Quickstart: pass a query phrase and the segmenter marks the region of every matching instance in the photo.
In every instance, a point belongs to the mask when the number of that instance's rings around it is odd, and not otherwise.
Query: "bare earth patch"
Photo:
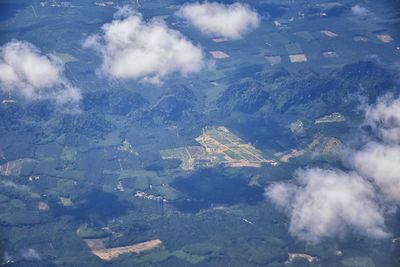
[[[157,239],[144,242],[128,246],[117,247],[113,248],[104,248],[104,239],[86,239],[85,241],[88,246],[93,254],[94,254],[103,260],[109,261],[123,254],[128,253],[134,253],[139,254],[144,251],[150,250],[160,246],[162,244],[161,240]]]
[[[390,35],[386,34],[379,34],[375,36],[378,37],[376,38],[383,42],[385,43],[389,43],[393,41],[394,40]]]
[[[303,54],[296,54],[294,55],[289,55],[289,60],[290,58],[291,63],[306,62],[307,60],[306,56]]]
[[[210,51],[209,53],[211,54],[213,58],[218,59],[223,59],[231,57],[227,54],[221,51]]]

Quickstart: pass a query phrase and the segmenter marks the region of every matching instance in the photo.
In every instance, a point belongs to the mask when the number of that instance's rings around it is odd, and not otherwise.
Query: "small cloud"
[[[400,144],[400,99],[394,99],[392,95],[386,95],[378,100],[377,104],[372,106],[367,106],[365,109],[365,117],[366,121],[365,124],[371,127],[376,135],[385,143],[392,144]]]
[[[249,6],[240,3],[236,3],[229,5],[213,2],[208,2],[200,3],[196,3],[183,5],[177,13],[177,15],[184,18],[189,21],[190,24],[199,29],[202,33],[213,36],[220,36],[229,39],[238,39],[242,38],[244,34],[258,27],[260,23],[260,18],[256,11],[252,10]]]
[[[31,248],[27,249],[22,251],[22,257],[27,260],[40,260],[41,258],[39,254],[35,249]]]
[[[366,16],[370,15],[370,11],[366,8],[359,5],[356,5],[351,8],[351,10],[352,14],[358,17],[363,18],[368,17]]]
[[[384,199],[389,202],[400,204],[400,146],[386,145],[373,142],[370,142],[362,149],[353,155],[353,164],[355,169],[362,175],[372,181],[372,183],[378,187]]]
[[[73,86],[63,75],[63,64],[61,60],[52,54],[45,55],[37,48],[33,44],[23,41],[14,40],[0,47],[0,89],[6,92],[10,91],[17,93],[29,101],[42,100],[52,100],[65,111],[74,112],[78,110],[79,103],[81,99],[81,94],[79,88]]]
[[[359,234],[374,238],[383,238],[388,236],[385,227],[383,213],[379,206],[375,201],[374,197],[374,189],[370,184],[357,174],[353,172],[347,173],[337,170],[326,170],[315,168],[314,169],[300,170],[296,172],[295,177],[297,184],[283,183],[272,185],[267,189],[266,194],[273,202],[284,209],[290,217],[290,221],[289,232],[294,236],[304,241],[312,243],[317,243],[326,238],[339,237],[344,236],[348,233],[353,231]]]
[[[266,191],[266,196],[272,200],[277,206],[284,209],[290,213],[291,202],[292,203],[294,199],[293,198],[298,188],[296,185],[289,183],[277,183],[272,186],[268,187]]]
[[[144,82],[155,83],[160,83],[168,75],[174,73],[179,73],[185,75],[199,71],[205,66],[202,49],[194,45],[179,32],[168,28],[164,21],[156,20],[146,21],[142,18],[141,14],[134,11],[126,5],[118,10],[115,15],[115,20],[102,26],[102,34],[89,36],[82,45],[86,48],[92,48],[102,55],[102,64],[101,69],[102,73],[112,79],[139,79]]]

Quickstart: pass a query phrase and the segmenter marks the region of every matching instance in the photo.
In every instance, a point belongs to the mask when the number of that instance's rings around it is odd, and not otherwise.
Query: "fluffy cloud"
[[[305,241],[315,243],[326,237],[344,236],[348,231],[354,231],[372,238],[381,238],[389,236],[385,231],[384,216],[386,211],[390,211],[392,207],[400,204],[400,99],[395,99],[390,95],[379,99],[376,104],[365,108],[365,124],[370,126],[372,130],[371,139],[376,139],[366,143],[362,148],[352,152],[349,158],[349,165],[353,167],[353,171],[345,172],[338,170],[324,170],[317,168],[298,171],[295,175],[296,184],[290,183],[278,183],[266,188],[266,195],[278,206],[284,209],[290,217],[290,225],[289,230],[291,234]]]
[[[159,83],[166,76],[172,73],[176,72],[184,75],[198,71],[204,66],[203,53],[200,47],[194,45],[179,32],[171,29],[162,21],[158,20],[153,20],[148,22],[144,21],[141,15],[132,11],[131,9],[125,6],[116,13],[116,18],[110,23],[103,25],[101,35],[93,35],[87,38],[84,43],[84,48],[95,48],[102,56],[102,62],[101,71],[110,78],[119,79],[140,79],[146,82]]]
[[[366,8],[359,5],[356,5],[351,8],[351,10],[352,14],[359,17],[363,18],[367,17],[370,13],[370,11]]]
[[[378,137],[381,138],[384,143],[400,144],[400,99],[394,99],[390,94],[379,99],[376,105],[366,107],[365,110],[366,124],[370,126]]]
[[[276,184],[268,188],[266,193],[269,198],[278,205],[284,208],[290,217],[290,221],[289,232],[300,239],[313,243],[317,243],[322,239],[328,237],[344,236],[349,231],[354,231],[358,233],[377,238],[387,237],[389,235],[385,231],[383,214],[379,207],[374,200],[374,190],[372,186],[360,176],[355,173],[346,173],[336,170],[326,170],[315,168],[316,169],[301,170],[296,173],[295,178],[299,185],[289,184]]]
[[[208,35],[215,35],[224,37],[230,39],[239,39],[246,33],[251,30],[258,27],[260,22],[260,18],[256,12],[251,9],[246,5],[236,3],[229,5],[213,2],[206,2],[204,3],[196,3],[183,5],[177,13],[178,16],[183,17],[202,32]]]
[[[383,196],[387,201],[400,204],[400,146],[390,146],[373,142],[371,142],[365,146],[362,150],[355,152],[353,159],[353,165],[358,172],[369,179],[380,189]]]
[[[355,169],[361,174],[373,182],[381,192],[384,198],[389,202],[400,204],[400,99],[395,99],[390,94],[379,99],[376,105],[369,106],[365,108],[365,114],[366,120],[365,124],[370,126],[375,134],[378,138],[378,142],[370,142],[360,150],[354,153],[352,159],[352,163]]]
[[[80,90],[70,84],[63,75],[63,65],[60,59],[52,55],[44,55],[33,45],[27,42],[14,40],[0,47],[0,87],[4,92],[12,91],[16,92],[28,100],[50,100],[55,101],[58,105],[71,111],[76,111],[81,97]]]

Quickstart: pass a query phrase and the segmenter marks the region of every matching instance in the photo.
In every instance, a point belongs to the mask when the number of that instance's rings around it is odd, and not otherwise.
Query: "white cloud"
[[[351,10],[352,14],[359,17],[363,18],[367,17],[370,13],[370,11],[366,8],[359,5],[356,5],[351,8]]]
[[[51,54],[47,55],[42,54],[34,45],[24,41],[14,40],[0,47],[0,87],[4,92],[12,91],[16,92],[28,100],[52,100],[69,111],[76,111],[81,98],[81,94],[79,89],[71,85],[63,75],[63,65],[60,59]]]
[[[290,218],[289,232],[294,236],[302,240],[312,243],[316,243],[325,238],[332,237],[342,236],[346,235],[349,231],[353,231],[359,234],[375,238],[381,238],[389,236],[385,230],[383,213],[375,202],[374,189],[368,182],[354,172],[347,173],[336,170],[326,170],[315,168],[314,169],[302,170],[297,171],[295,175],[298,185],[290,184],[276,184],[269,187],[266,193],[269,198],[275,203],[285,209]]]
[[[140,79],[146,82],[159,83],[168,75],[175,72],[184,75],[196,72],[203,68],[204,64],[202,48],[194,45],[179,32],[168,28],[164,21],[154,20],[146,22],[139,13],[134,13],[132,10],[125,6],[118,11],[115,15],[115,20],[102,26],[102,34],[98,35],[93,35],[87,38],[84,43],[84,48],[95,48],[102,56],[102,62],[101,71],[110,78],[119,79]]]
[[[277,183],[272,186],[268,187],[266,191],[266,196],[268,197],[278,206],[285,209],[288,212],[290,212],[291,203],[293,202],[296,191],[297,192],[298,188],[296,185],[288,183]]]
[[[388,145],[370,142],[361,150],[356,152],[353,157],[353,164],[355,168],[360,174],[369,179],[380,189],[383,196],[388,202],[394,202],[400,205],[400,146],[394,145]]]
[[[379,99],[376,105],[366,107],[365,110],[366,124],[370,126],[378,137],[382,139],[383,142],[387,143],[396,144],[400,144],[400,99],[395,99],[390,94]]]
[[[389,236],[385,230],[384,215],[393,211],[393,207],[400,205],[400,99],[395,99],[390,94],[378,99],[377,104],[365,107],[365,125],[369,125],[372,130],[370,138],[376,141],[369,141],[360,149],[350,152],[349,165],[353,167],[353,171],[345,172],[338,170],[324,170],[317,168],[309,169],[305,171],[298,171],[295,176],[298,185],[290,183],[280,183],[273,185],[266,189],[266,195],[278,206],[284,209],[290,217],[290,233],[302,240],[310,242],[318,242],[325,237],[332,237],[345,235],[350,229],[369,237],[377,238]]]
[[[31,260],[40,260],[41,258],[39,254],[35,249],[31,248],[27,249],[22,251],[22,256],[24,259]]]
[[[253,29],[258,28],[260,21],[260,16],[246,5],[238,3],[236,3],[229,5],[213,2],[206,2],[204,3],[196,3],[183,5],[177,13],[177,15],[186,19],[194,26],[204,33],[203,34],[221,36],[230,39],[237,39],[242,38],[243,35]]]
[[[387,95],[377,100],[377,104],[365,107],[365,124],[370,126],[378,139],[378,142],[372,141],[368,143],[360,150],[354,153],[352,160],[352,164],[357,171],[365,177],[373,182],[380,190],[384,199],[390,203],[400,204],[400,99],[396,99],[391,95]]]

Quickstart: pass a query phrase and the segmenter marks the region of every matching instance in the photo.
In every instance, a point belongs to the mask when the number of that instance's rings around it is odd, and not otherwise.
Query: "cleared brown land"
[[[98,239],[98,241],[90,240],[85,240],[88,246],[91,250],[91,252],[103,260],[109,261],[117,257],[122,254],[129,253],[134,253],[138,254],[144,251],[153,249],[160,246],[162,244],[161,240],[155,239],[157,240],[152,240],[128,246],[119,247],[111,248],[104,248],[103,241],[104,240]]]
[[[46,211],[49,210],[49,207],[47,203],[43,202],[39,202],[38,205],[38,209],[42,211]]]
[[[306,56],[303,54],[296,54],[294,55],[289,55],[289,58],[292,63],[302,62],[306,62],[307,60]]]
[[[385,43],[388,43],[393,41],[393,39],[390,35],[386,34],[379,34],[375,36],[381,41]]]
[[[212,57],[216,59],[220,59],[229,58],[229,55],[221,51],[212,51],[208,52],[212,55]]]

